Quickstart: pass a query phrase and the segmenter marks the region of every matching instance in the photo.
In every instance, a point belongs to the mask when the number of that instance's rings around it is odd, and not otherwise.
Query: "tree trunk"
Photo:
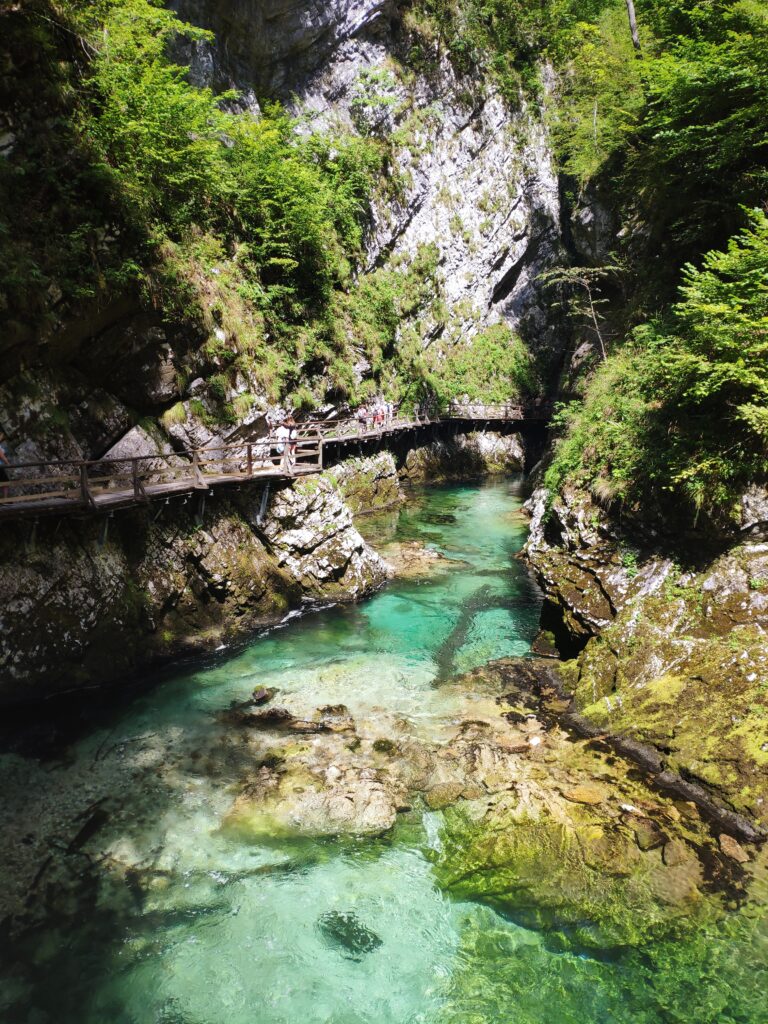
[[[637,27],[636,16],[634,4],[634,0],[626,0],[626,5],[628,14],[629,22],[633,45],[639,56],[641,49],[640,40]]]

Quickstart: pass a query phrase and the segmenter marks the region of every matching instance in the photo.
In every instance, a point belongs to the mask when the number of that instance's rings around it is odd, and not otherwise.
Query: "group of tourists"
[[[375,430],[380,431],[391,426],[394,420],[395,408],[393,403],[378,396],[377,398],[366,404],[360,406],[357,411],[357,417],[360,433]]]

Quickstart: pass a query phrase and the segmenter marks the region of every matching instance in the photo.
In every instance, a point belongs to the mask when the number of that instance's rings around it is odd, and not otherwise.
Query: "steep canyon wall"
[[[459,75],[444,53],[420,64],[412,59],[417,39],[404,7],[380,0],[336,0],[326,4],[280,0],[180,1],[175,5],[182,17],[215,33],[215,40],[181,48],[196,83],[237,89],[243,117],[258,117],[264,97],[276,96],[301,118],[307,132],[341,124],[345,131],[389,140],[393,156],[388,174],[374,191],[361,272],[406,269],[429,256],[428,295],[398,328],[415,349],[442,357],[492,324],[507,323],[547,365],[556,362],[563,334],[537,283],[537,275],[560,258],[559,189],[541,116],[523,104],[512,111],[481,72]],[[6,526],[0,545],[0,592],[2,699],[12,702],[122,676],[144,665],[233,639],[312,598],[351,599],[382,583],[387,571],[357,533],[332,477],[272,493],[266,522],[256,522],[261,488],[214,497],[201,517],[191,503],[104,519]],[[220,417],[212,389],[223,385],[215,362],[199,353],[232,342],[226,325],[185,322],[120,293],[94,303],[63,303],[54,282],[41,298],[50,311],[45,327],[0,386],[0,418],[12,462],[171,455],[182,448],[225,443],[249,430],[261,435],[278,409],[247,371],[226,382],[226,401],[238,416]],[[525,456],[510,443],[460,447],[462,475],[521,468]],[[439,448],[414,454],[405,470],[414,480],[442,477],[453,454]],[[17,133],[36,131],[35,118],[14,114]],[[372,369],[362,352],[353,371],[363,381]],[[216,299],[216,267],[200,288]],[[357,512],[364,503],[352,488],[348,497]],[[110,245],[110,228],[105,225],[100,244]],[[397,492],[397,480],[391,477],[384,490]],[[0,158],[13,160],[14,142]]]

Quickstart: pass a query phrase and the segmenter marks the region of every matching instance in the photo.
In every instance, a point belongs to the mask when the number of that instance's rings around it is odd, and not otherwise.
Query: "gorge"
[[[107,0],[97,5],[34,0],[0,5],[0,352],[0,442],[9,462],[0,482],[0,864],[0,1018],[14,1024],[313,1022],[756,1024],[766,1023],[768,691],[767,167],[768,17],[752,0],[637,0],[637,32],[630,32],[624,0],[330,0]],[[83,464],[86,484],[122,461],[152,474],[218,448],[275,450],[277,427],[369,418],[382,402],[427,426],[325,448],[322,473],[265,482],[242,480],[107,512],[84,507],[45,517],[16,513],[24,465]],[[555,410],[547,423],[481,412],[501,407]]]

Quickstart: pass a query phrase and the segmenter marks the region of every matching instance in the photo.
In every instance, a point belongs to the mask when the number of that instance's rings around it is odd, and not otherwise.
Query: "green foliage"
[[[351,111],[356,127],[364,135],[379,133],[387,128],[387,112],[399,103],[396,91],[396,79],[391,70],[385,67],[365,68],[361,71],[355,84],[351,105]]]
[[[407,405],[426,397],[429,390],[429,373],[423,350],[422,330],[424,323],[434,320],[439,306],[442,287],[438,272],[439,249],[434,244],[420,246],[413,258],[399,257],[388,268],[380,268],[360,277],[354,288],[339,298],[336,311],[336,330],[343,332],[347,343],[369,367],[367,379],[361,384],[347,378],[341,393],[355,404],[380,391],[393,400]],[[413,325],[401,332],[401,326],[406,318]]]
[[[583,21],[597,17],[612,0],[550,0],[536,4],[523,0],[420,0],[415,4],[417,16],[410,23],[424,42],[417,53],[422,62],[428,46],[436,57],[445,48],[458,73],[475,75],[479,70],[491,76],[502,93],[513,106],[518,105],[522,91],[535,95],[541,91],[540,72],[542,57],[559,55],[572,48],[571,35]]]
[[[267,105],[261,118],[226,113],[220,108],[223,98],[189,84],[185,69],[168,61],[168,44],[180,35],[195,40],[208,37],[150,0],[113,0],[93,26],[101,29],[88,83],[91,104],[83,111],[82,132],[111,171],[128,208],[143,215],[155,231],[177,238],[192,226],[214,229],[222,238],[245,242],[240,261],[245,277],[261,284],[263,308],[276,316],[296,317],[304,306],[327,301],[333,283],[346,276],[345,250],[358,254],[367,195],[381,156],[370,146],[345,140],[334,153],[333,140],[302,142],[292,121],[276,105]]]
[[[234,94],[217,95],[188,81],[187,70],[169,58],[178,39],[207,40],[210,34],[186,24],[157,0],[104,0],[86,5],[65,1],[55,11],[46,0],[36,0],[14,15],[12,38],[20,55],[36,43],[42,92],[54,113],[38,136],[29,131],[9,161],[0,161],[0,190],[5,196],[0,217],[0,248],[3,262],[0,304],[25,313],[18,319],[35,324],[34,306],[46,308],[36,297],[54,281],[64,317],[76,302],[140,288],[148,303],[171,319],[192,322],[209,335],[200,352],[221,377],[244,371],[274,398],[287,386],[301,356],[301,333],[316,322],[324,332],[335,289],[348,285],[360,254],[372,187],[381,174],[386,147],[369,139],[318,132],[307,137],[277,105],[264,104],[261,118],[224,109]],[[331,344],[326,355],[336,361],[341,352]],[[213,334],[223,323],[225,342]]]
[[[556,101],[549,107],[549,117],[563,170],[581,185],[593,179],[622,152],[631,133],[635,130],[643,102],[642,64],[636,59],[627,23],[623,1],[620,6],[612,6],[603,11],[595,22],[579,22],[570,34],[568,50],[570,54],[561,66]]]
[[[221,165],[221,137],[226,120],[210,90],[191,87],[185,77],[186,69],[167,60],[168,46],[180,35],[194,41],[209,37],[207,33],[180,22],[175,14],[147,0],[122,0],[94,5],[83,12],[73,10],[73,22],[93,39],[94,55],[86,82],[86,104],[81,108],[80,130],[102,160],[104,173],[112,176],[126,208],[148,219],[162,221],[171,229],[206,218],[210,197],[216,193]]]
[[[601,366],[590,383],[584,405],[565,416],[567,429],[546,478],[547,486],[558,490],[566,480],[579,480],[590,485],[600,499],[636,502],[671,495],[678,503],[681,498],[698,514],[729,517],[741,486],[768,473],[768,373],[768,218],[761,211],[752,212],[749,228],[731,240],[724,252],[709,252],[701,269],[686,266],[680,300],[666,323],[650,323],[636,330],[632,342]]]
[[[471,400],[491,404],[504,402],[514,397],[530,395],[537,390],[538,382],[530,353],[518,336],[506,324],[497,324],[488,328],[468,343],[463,343],[455,347],[434,370],[430,380],[441,405],[466,395]]]
[[[639,571],[636,552],[626,549],[621,552],[621,564],[627,571],[628,578],[632,578],[636,577]]]
[[[762,201],[768,181],[768,143],[764,115],[768,98],[768,10],[755,0],[636,0],[642,49],[640,60],[632,47],[623,0],[613,0],[592,16],[584,9],[582,20],[566,28],[546,50],[557,67],[556,83],[549,106],[554,135],[564,170],[573,177],[580,188],[596,180],[613,193],[616,203],[634,210],[647,226],[648,245],[637,254],[644,260],[650,251],[665,270],[723,243],[740,225],[738,206]]]
[[[684,254],[696,254],[709,245],[721,244],[725,233],[737,225],[738,204],[762,201],[768,181],[768,136],[765,130],[765,110],[768,103],[768,9],[754,0],[732,0],[715,4],[702,0],[668,0],[661,4],[643,4],[642,9],[656,34],[650,56],[644,63],[646,105],[628,165],[628,175],[641,176],[647,190],[647,202]]]

